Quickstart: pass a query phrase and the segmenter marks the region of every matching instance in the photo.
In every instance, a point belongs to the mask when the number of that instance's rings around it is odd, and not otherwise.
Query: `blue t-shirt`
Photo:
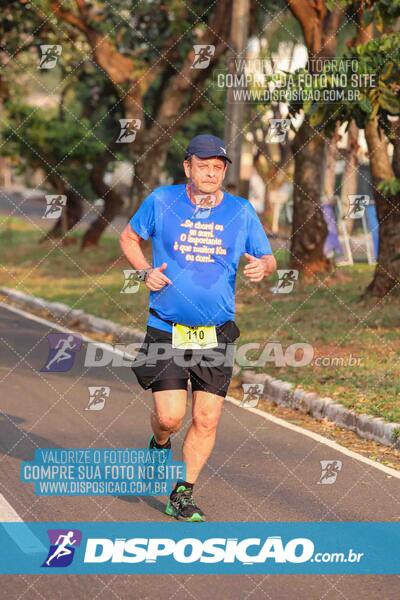
[[[155,189],[144,201],[130,221],[131,228],[143,239],[152,238],[153,267],[159,267],[165,262],[167,267],[164,273],[172,282],[158,291],[150,291],[150,306],[164,319],[189,326],[208,325],[219,325],[235,318],[235,284],[237,268],[241,255],[246,252],[258,258],[273,252],[258,216],[249,201],[225,192],[222,201],[213,208],[198,208],[190,201],[184,184],[164,186]],[[170,325],[150,314],[147,325],[168,331],[172,329]]]

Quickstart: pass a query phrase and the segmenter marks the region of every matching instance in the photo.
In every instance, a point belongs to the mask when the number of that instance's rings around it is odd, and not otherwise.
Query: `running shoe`
[[[150,439],[148,447],[150,449],[166,450],[170,450],[171,448],[171,439],[169,438],[166,444],[161,448],[157,448],[155,439],[153,434],[153,436]]]
[[[201,522],[205,521],[205,515],[196,504],[193,498],[193,491],[191,488],[187,488],[183,485],[180,485],[177,490],[172,492],[165,510],[166,514],[180,520],[184,520],[190,522]]]

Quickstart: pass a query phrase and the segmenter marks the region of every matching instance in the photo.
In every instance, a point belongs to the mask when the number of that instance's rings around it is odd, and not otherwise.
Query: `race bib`
[[[208,349],[213,348],[218,346],[216,330],[216,326],[203,326],[191,327],[180,324],[174,324],[172,334],[172,347],[174,348],[186,350]]]

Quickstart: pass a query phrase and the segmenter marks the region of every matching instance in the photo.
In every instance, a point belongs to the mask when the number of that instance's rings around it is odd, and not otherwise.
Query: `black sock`
[[[169,437],[168,440],[163,444],[162,445],[157,442],[154,436],[153,437],[153,442],[156,449],[160,449],[160,450],[165,448],[165,447],[169,445],[170,441]]]
[[[180,486],[184,486],[187,489],[189,489],[193,490],[194,484],[195,483],[190,483],[186,481],[180,480],[178,480],[175,487],[173,491],[175,492]]]

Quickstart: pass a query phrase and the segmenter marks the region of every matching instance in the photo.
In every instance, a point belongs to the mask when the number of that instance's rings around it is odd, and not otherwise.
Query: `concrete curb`
[[[1,294],[19,306],[26,308],[44,310],[52,316],[58,323],[71,328],[80,326],[89,332],[108,334],[113,336],[115,342],[126,343],[143,341],[145,334],[138,329],[120,326],[112,321],[94,316],[83,311],[71,309],[68,305],[57,302],[51,302],[20,291],[4,287],[1,287],[0,294]]]
[[[333,422],[342,427],[353,431],[362,438],[376,441],[386,446],[390,446],[396,449],[400,449],[400,423],[387,422],[383,419],[364,414],[358,414],[342,405],[327,397],[320,397],[315,393],[296,388],[290,383],[277,379],[265,374],[257,374],[252,371],[242,371],[241,380],[245,383],[259,383],[264,384],[263,399],[273,404],[297,410],[303,413],[308,414],[317,419],[326,419]]]

